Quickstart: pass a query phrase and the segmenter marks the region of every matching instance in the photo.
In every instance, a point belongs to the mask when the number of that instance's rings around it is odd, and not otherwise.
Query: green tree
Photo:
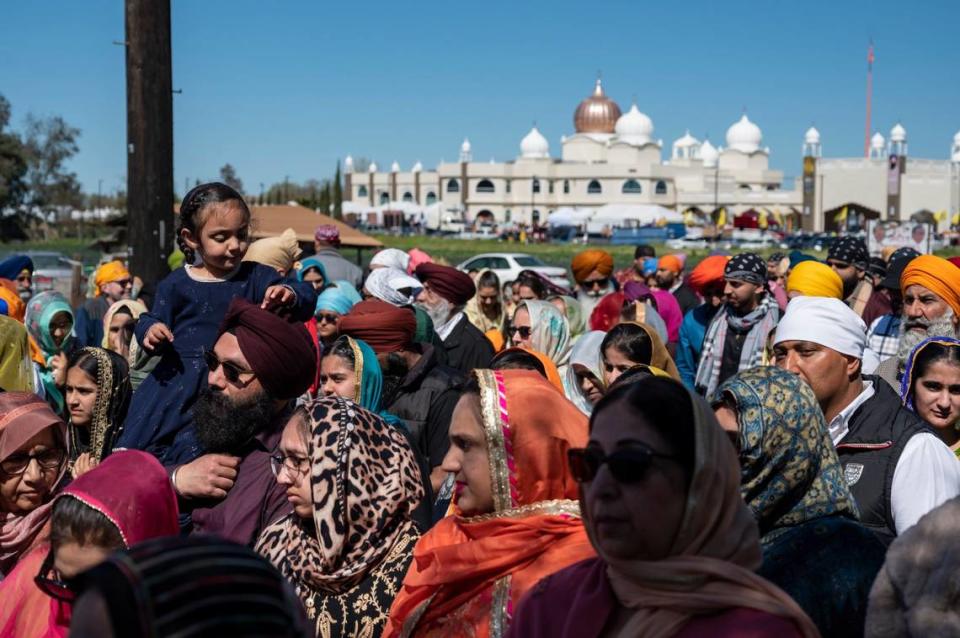
[[[343,197],[340,162],[338,160],[334,179],[332,187],[332,194],[333,216],[335,219],[342,220],[342,207]]]
[[[242,180],[237,176],[235,168],[229,163],[226,163],[219,171],[221,181],[225,184],[231,187],[241,194],[244,194]]]
[[[25,148],[19,136],[12,132],[5,130],[9,123],[11,111],[10,103],[0,94],[0,210],[8,208],[18,208],[23,201],[27,191],[27,185],[25,178],[28,168]]]
[[[57,218],[69,208],[82,206],[82,193],[76,174],[66,169],[66,162],[74,156],[79,150],[77,139],[80,135],[80,130],[67,124],[65,120],[58,116],[42,119],[29,114],[26,121],[25,144],[27,164],[27,181],[29,188],[26,201],[29,207],[48,214],[55,213]]]
[[[320,192],[318,206],[320,212],[325,215],[330,215],[331,211],[331,185],[329,181],[325,181]]]

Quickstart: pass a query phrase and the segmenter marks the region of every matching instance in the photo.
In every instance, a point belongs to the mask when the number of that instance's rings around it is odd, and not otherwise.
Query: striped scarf
[[[759,306],[743,317],[735,316],[726,305],[713,319],[704,338],[702,354],[696,376],[695,386],[698,393],[704,396],[711,396],[718,386],[724,345],[728,327],[739,333],[748,332],[741,351],[738,371],[752,368],[762,364],[768,335],[776,326],[779,319],[779,309],[771,295],[765,295]]]

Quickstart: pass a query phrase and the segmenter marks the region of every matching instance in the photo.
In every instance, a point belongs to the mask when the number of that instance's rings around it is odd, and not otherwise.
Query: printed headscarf
[[[531,329],[531,335],[530,342],[531,348],[550,357],[558,367],[565,365],[568,359],[571,347],[569,326],[566,319],[554,305],[546,301],[532,300],[523,300],[517,306],[514,315],[522,308],[526,309],[530,315]]]
[[[581,303],[576,299],[568,295],[558,295],[547,300],[558,299],[562,299],[564,306],[564,316],[566,317],[570,330],[571,341],[575,342],[586,331],[587,325],[587,319],[583,311]]]
[[[313,400],[305,405],[310,433],[307,452],[311,468],[309,476],[313,506],[313,525],[308,525],[294,513],[264,529],[256,549],[294,583],[304,583],[312,590],[337,595],[354,588],[381,561],[401,535],[416,533],[411,514],[424,496],[420,471],[412,449],[401,431],[388,425],[378,416],[341,397],[326,397]],[[301,590],[303,602],[311,597],[311,592]]]
[[[846,235],[837,239],[829,248],[827,258],[851,264],[861,270],[867,270],[869,263],[869,254],[866,244],[862,238]]]
[[[812,389],[796,375],[768,365],[740,372],[719,387],[712,400],[714,406],[730,401],[737,414],[739,428],[741,479],[741,494],[757,520],[762,541],[768,534],[780,528],[791,527],[830,515],[841,514],[853,519],[858,518],[858,510],[848,487],[822,412]]]
[[[914,389],[913,387],[916,373],[915,366],[917,358],[923,350],[932,344],[939,345],[948,348],[960,348],[960,340],[948,337],[938,336],[934,336],[921,341],[910,353],[907,358],[903,375],[901,379],[900,388],[900,396],[903,403],[909,410],[916,411],[914,404]]]
[[[341,241],[340,232],[337,226],[332,224],[324,224],[317,227],[315,231],[314,237],[316,241],[326,243],[336,248],[341,245]]]
[[[728,261],[725,267],[724,274],[725,279],[742,281],[756,285],[764,285],[767,280],[767,261],[755,253],[745,252],[734,256]]]
[[[25,321],[30,334],[38,344],[48,360],[59,352],[68,350],[75,337],[75,317],[73,311],[68,302],[60,293],[53,291],[45,291],[32,297],[27,305]],[[62,311],[68,314],[74,326],[59,347],[55,344],[50,328],[50,323],[54,316]]]
[[[97,390],[91,421],[88,427],[89,446],[82,444],[82,437],[77,426],[70,424],[68,430],[68,445],[71,461],[75,461],[83,452],[89,452],[97,462],[109,455],[123,428],[130,402],[132,391],[127,362],[118,354],[101,348],[85,347],[81,352],[95,359],[97,363],[97,374],[94,380]]]

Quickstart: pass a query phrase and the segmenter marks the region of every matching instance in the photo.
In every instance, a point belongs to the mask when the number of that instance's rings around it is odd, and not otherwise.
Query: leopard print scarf
[[[337,595],[354,587],[387,555],[399,536],[412,527],[411,514],[424,495],[419,468],[413,452],[402,433],[374,414],[341,397],[317,398],[306,405],[310,420],[309,455],[311,459],[310,479],[314,508],[312,530],[296,514],[283,518],[263,531],[256,550],[270,560],[290,580],[311,590]],[[311,593],[298,586],[301,598],[309,597]]]

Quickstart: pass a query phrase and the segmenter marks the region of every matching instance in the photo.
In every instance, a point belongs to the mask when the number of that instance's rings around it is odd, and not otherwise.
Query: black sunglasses
[[[522,339],[526,339],[530,338],[531,334],[531,326],[511,326],[509,329],[509,334],[512,336],[518,333]]]
[[[39,589],[51,597],[64,602],[71,603],[75,600],[76,594],[73,579],[67,579],[60,577],[54,568],[54,554],[53,549],[50,549],[42,565],[39,574],[33,579]]]
[[[335,324],[339,318],[339,315],[332,313],[316,313],[317,323],[328,323]]]
[[[582,282],[582,285],[587,288],[595,287],[604,288],[608,285],[610,277],[607,278],[588,280]]]
[[[204,358],[207,366],[210,372],[214,372],[222,366],[224,376],[230,384],[241,385],[249,384],[257,374],[252,370],[244,369],[230,362],[221,361],[212,351],[208,350],[204,352]],[[241,381],[241,375],[254,375],[246,381]]]
[[[596,476],[601,465],[606,464],[615,480],[625,484],[635,483],[643,479],[655,458],[674,460],[675,456],[662,454],[642,446],[617,449],[613,454],[607,455],[595,448],[573,448],[568,450],[568,460],[571,473],[575,480],[582,483],[592,481]]]

